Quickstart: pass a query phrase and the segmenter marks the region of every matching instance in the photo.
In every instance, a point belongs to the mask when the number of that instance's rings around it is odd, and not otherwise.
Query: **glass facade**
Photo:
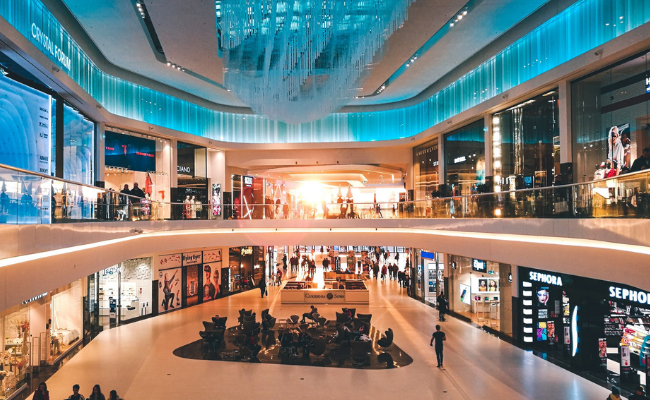
[[[64,160],[63,177],[64,179],[89,185],[94,185],[94,153],[95,123],[75,109],[67,104],[64,104],[63,122],[64,126],[63,136],[64,144],[63,150],[64,154]]]
[[[281,123],[259,116],[220,112],[193,104],[107,74],[96,66],[39,0],[2,0],[0,4],[0,15],[36,46],[107,110],[116,115],[216,140],[251,143],[368,141],[397,139],[415,135],[434,125],[512,88],[650,21],[650,4],[644,0],[583,0],[577,2],[440,91],[421,103],[400,109],[366,113],[338,113],[313,122],[293,125]]]
[[[414,185],[414,200],[423,200],[432,198],[438,190],[439,184],[439,167],[438,138],[415,147],[413,155],[414,161],[413,165]]]
[[[582,182],[600,179],[629,171],[637,158],[641,156],[642,149],[650,146],[650,83],[648,79],[650,72],[650,54],[643,54],[572,83],[572,116],[573,158],[576,180]]]
[[[457,130],[444,136],[444,146],[446,169],[446,183],[451,195],[456,196],[476,193],[479,185],[485,183],[485,137],[483,119]]]
[[[560,165],[558,98],[557,89],[540,96],[536,97],[494,115],[492,121],[493,126],[492,145],[494,187],[495,192],[528,188],[552,186],[555,175],[559,173]],[[492,187],[487,189],[492,192]]]

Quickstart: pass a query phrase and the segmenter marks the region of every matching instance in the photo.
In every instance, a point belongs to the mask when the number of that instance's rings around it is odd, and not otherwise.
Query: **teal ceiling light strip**
[[[0,15],[36,46],[97,101],[111,113],[139,121],[220,141],[246,143],[340,142],[389,140],[410,137],[514,87],[650,21],[650,2],[643,0],[582,0],[565,10],[439,92],[419,104],[394,110],[362,113],[336,113],[317,121],[301,124],[289,124],[273,121],[261,116],[218,112],[121,79],[103,72],[94,64],[44,6],[37,0],[0,0]]]

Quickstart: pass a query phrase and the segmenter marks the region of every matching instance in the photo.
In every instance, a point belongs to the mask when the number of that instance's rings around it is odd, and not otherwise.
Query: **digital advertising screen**
[[[460,299],[462,303],[469,305],[471,304],[470,287],[469,285],[461,284],[459,285],[460,291]]]
[[[156,170],[156,141],[148,139],[107,131],[105,133],[105,164],[109,166],[125,168],[129,170],[147,172]]]
[[[0,75],[0,160],[5,164],[35,172],[51,176],[50,159],[52,150],[51,133],[51,96],[48,95]]]

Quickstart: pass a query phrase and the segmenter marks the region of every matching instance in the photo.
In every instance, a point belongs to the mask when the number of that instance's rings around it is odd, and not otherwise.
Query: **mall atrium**
[[[530,399],[644,399],[650,367],[650,0],[0,0],[0,400],[78,399],[72,387],[89,399],[339,398]]]

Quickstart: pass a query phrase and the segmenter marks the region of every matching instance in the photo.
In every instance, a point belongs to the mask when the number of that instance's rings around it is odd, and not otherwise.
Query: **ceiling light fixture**
[[[345,1],[323,0],[297,0],[293,2],[270,0],[263,2],[252,0],[222,0],[220,4],[220,13],[217,17],[217,24],[221,28],[224,64],[224,85],[258,114],[267,115],[270,119],[293,123],[309,122],[324,117],[337,110],[355,96],[361,79],[372,65],[373,59],[390,35],[401,26],[406,18],[407,9],[414,0],[349,0]],[[336,43],[346,43],[342,47]]]

